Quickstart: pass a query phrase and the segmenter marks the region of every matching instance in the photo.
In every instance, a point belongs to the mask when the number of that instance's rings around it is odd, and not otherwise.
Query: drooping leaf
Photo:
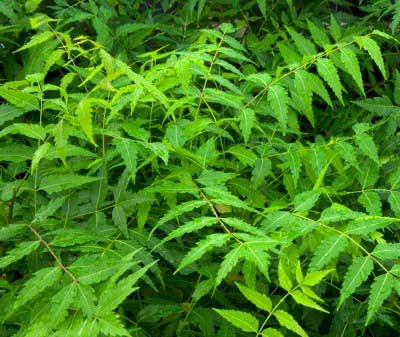
[[[279,123],[283,133],[285,133],[287,125],[288,115],[288,104],[289,98],[286,89],[279,85],[273,85],[268,89],[267,99],[271,107],[273,114],[273,116],[277,119]]]
[[[358,257],[354,258],[351,265],[348,269],[344,277],[344,280],[341,289],[340,299],[339,302],[339,306],[343,304],[346,299],[355,292],[355,291],[361,284],[367,280],[368,276],[372,273],[373,269],[373,262],[371,258],[367,256],[368,257]]]
[[[324,58],[319,58],[316,63],[318,73],[327,83],[341,103],[344,105],[343,97],[342,94],[343,88],[336,68],[330,59]]]
[[[308,27],[310,31],[312,37],[314,41],[318,46],[323,47],[330,44],[330,40],[329,37],[323,29],[324,28],[319,27],[311,21],[307,20]]]
[[[256,118],[254,110],[248,108],[243,110],[239,113],[238,119],[239,121],[239,126],[242,132],[245,144],[247,144],[251,133],[251,131],[254,125]]]
[[[341,60],[342,61],[347,72],[349,73],[356,83],[359,89],[363,96],[365,96],[365,92],[364,89],[362,76],[358,60],[356,55],[350,48],[346,47],[340,50]]]
[[[385,273],[376,277],[375,278],[370,290],[370,295],[368,301],[368,307],[367,311],[366,326],[369,323],[377,311],[381,308],[383,303],[389,296],[392,292],[393,286],[396,281],[393,276],[389,273]]]
[[[238,328],[246,332],[252,332],[256,333],[258,331],[259,323],[257,319],[252,315],[248,313],[240,311],[233,310],[219,309],[214,309],[218,314]]]
[[[367,51],[370,56],[378,67],[381,72],[384,79],[386,80],[387,78],[386,70],[379,45],[372,39],[369,37],[362,37],[359,41],[360,44],[363,49]]]

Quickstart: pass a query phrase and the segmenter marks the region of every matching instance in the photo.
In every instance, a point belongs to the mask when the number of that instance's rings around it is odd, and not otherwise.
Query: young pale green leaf
[[[232,269],[236,266],[240,259],[242,259],[244,254],[245,248],[243,245],[239,245],[233,249],[228,252],[221,263],[216,276],[215,281],[214,287],[217,287],[226,277]]]
[[[3,137],[9,134],[17,134],[31,138],[40,140],[44,140],[46,136],[46,132],[45,130],[41,125],[37,124],[36,124],[15,123],[3,129],[0,133],[0,137]]]
[[[0,227],[0,242],[3,241],[7,241],[7,240],[25,232],[28,227],[24,224],[11,224],[4,226]]]
[[[73,188],[99,180],[100,178],[76,175],[77,174],[62,174],[58,175],[51,175],[43,177],[40,182],[39,187],[42,190],[46,191],[47,193],[51,193],[60,192],[64,190]]]
[[[28,49],[43,43],[52,38],[56,36],[55,35],[53,32],[49,31],[45,31],[34,35],[27,43],[20,48],[15,51],[17,52]]]
[[[259,327],[259,323],[257,319],[252,315],[248,313],[240,311],[233,310],[217,309],[212,309],[214,310],[225,319],[231,323],[238,328],[246,332],[252,332],[257,333]]]
[[[357,199],[362,206],[364,206],[367,211],[369,215],[374,215],[381,216],[382,214],[382,203],[380,198],[377,192],[373,191],[363,191],[361,195]]]
[[[395,282],[398,282],[389,272],[388,273],[380,275],[375,278],[370,290],[370,295],[368,301],[368,305],[366,323],[367,326],[377,311],[381,308],[383,303],[389,296],[392,292]]]
[[[87,100],[83,100],[78,103],[76,110],[76,113],[78,117],[78,121],[82,130],[86,135],[89,141],[94,145],[96,145],[95,141],[93,137],[93,126],[92,115],[93,109],[91,101]]]
[[[400,258],[400,243],[380,243],[375,246],[375,247],[371,254],[378,258],[386,260],[394,259],[393,260]]]
[[[347,72],[349,73],[356,83],[361,92],[364,97],[365,93],[364,89],[362,76],[358,60],[356,55],[350,48],[346,47],[340,50],[341,60]]]
[[[21,259],[25,256],[28,255],[34,251],[40,246],[40,242],[38,241],[22,241],[14,248],[8,251],[6,256],[0,258],[0,268],[4,268],[13,263]]]
[[[334,269],[330,269],[328,270],[324,270],[311,272],[306,274],[301,284],[307,286],[314,286],[318,284],[328,275],[334,271]]]
[[[366,134],[367,133],[364,133],[356,135],[356,142],[358,146],[362,153],[363,153],[380,166],[380,162],[376,145],[372,137]]]
[[[271,312],[272,310],[272,303],[271,299],[264,294],[257,291],[249,288],[238,283],[236,283],[236,285],[240,291],[246,298],[248,300],[258,308],[267,312]]]
[[[35,11],[42,1],[43,0],[27,0],[25,3],[25,8],[27,13],[30,13]]]
[[[327,83],[341,103],[344,105],[343,97],[342,95],[343,87],[340,80],[337,70],[332,61],[326,58],[319,58],[316,63],[318,73]]]
[[[325,313],[329,313],[329,311],[328,311],[322,307],[317,303],[301,291],[299,290],[295,290],[290,292],[291,297],[295,300],[295,302],[299,304],[307,307],[312,308]]]
[[[381,72],[384,79],[386,80],[387,78],[386,70],[379,45],[372,39],[368,37],[361,37],[359,41],[360,44],[363,49],[367,51],[370,56],[378,67]]]
[[[278,330],[274,328],[267,328],[261,332],[261,336],[264,337],[284,337],[284,335]]]
[[[388,198],[388,201],[393,212],[394,212],[395,216],[400,218],[400,192],[392,190]]]
[[[316,190],[310,190],[312,191],[307,191],[299,194],[295,196],[294,202],[295,212],[297,212],[309,210],[315,205],[318,200],[320,196],[320,192]]]
[[[47,288],[53,285],[61,277],[62,273],[61,267],[50,267],[41,269],[33,274],[33,275],[24,285],[23,289],[19,292],[17,297],[14,303],[14,309],[22,306],[37,296]]]
[[[241,129],[245,144],[247,144],[248,143],[251,132],[256,120],[256,116],[255,115],[254,110],[247,108],[240,112],[238,117],[240,130]]]
[[[273,114],[273,116],[277,119],[279,123],[283,133],[285,133],[287,127],[288,115],[288,105],[289,99],[288,94],[285,88],[280,85],[273,85],[268,89],[267,99],[271,107]]]
[[[302,55],[306,55],[309,56],[317,54],[317,52],[313,43],[308,39],[307,39],[302,35],[298,33],[293,29],[288,27],[286,27],[287,30],[294,41],[296,47]]]
[[[198,260],[207,252],[211,250],[215,247],[220,247],[227,243],[232,237],[230,234],[221,234],[211,234],[207,236],[203,239],[197,242],[197,246],[191,249],[187,255],[183,258],[180,264],[174,273],[175,274],[187,266],[193,263]]]
[[[347,227],[347,233],[355,235],[366,235],[379,229],[384,228],[389,225],[395,222],[398,222],[399,220],[395,218],[384,217],[374,216],[365,216],[350,222]]]
[[[309,269],[312,272],[320,270],[341,253],[345,250],[348,244],[347,238],[342,234],[335,233],[331,234],[320,243],[313,256],[310,262]]]
[[[374,267],[373,262],[371,258],[367,256],[368,257],[358,257],[354,258],[352,263],[345,274],[343,284],[341,288],[340,295],[339,306],[343,304],[343,303],[349,296],[353,294],[358,287],[367,280],[368,276],[372,273]]]
[[[302,337],[309,337],[307,333],[304,330],[293,317],[292,315],[291,315],[287,312],[283,310],[278,310],[273,313],[274,317],[275,316],[278,321],[280,325],[293,332]]]
[[[278,273],[279,285],[285,290],[289,292],[292,288],[293,287],[293,283],[284,268],[284,264],[279,259],[278,269]]]

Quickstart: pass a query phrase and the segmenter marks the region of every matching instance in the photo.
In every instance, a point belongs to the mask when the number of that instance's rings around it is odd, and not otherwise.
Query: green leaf
[[[27,0],[25,3],[25,8],[27,13],[30,13],[35,11],[38,7],[42,1],[43,0]]]
[[[198,182],[202,185],[205,186],[209,186],[222,185],[236,176],[236,174],[223,172],[222,171],[208,170],[203,170],[199,177],[195,180]]]
[[[252,176],[251,180],[256,187],[257,187],[264,183],[265,177],[271,175],[272,171],[272,163],[270,159],[266,157],[261,157],[256,160],[254,164],[254,168],[252,171]]]
[[[19,292],[17,297],[14,303],[14,308],[17,308],[25,304],[37,296],[41,293],[47,288],[53,285],[61,277],[62,273],[61,267],[52,267],[44,268],[34,273],[32,277],[25,283],[23,289]]]
[[[348,242],[346,237],[342,234],[335,233],[330,235],[321,242],[315,252],[310,262],[309,269],[311,272],[320,270],[347,248]]]
[[[253,211],[254,209],[248,206],[247,203],[238,198],[238,197],[218,186],[214,186],[214,187],[209,186],[204,188],[203,189],[203,190],[207,195],[211,197],[211,201],[215,204],[219,204],[227,206],[227,205],[235,207]]]
[[[400,192],[392,190],[388,198],[388,203],[389,201],[390,206],[396,217],[400,218]]]
[[[312,37],[314,41],[318,46],[323,47],[330,44],[330,40],[328,36],[325,31],[321,28],[319,27],[311,21],[307,19],[307,24]]]
[[[257,158],[256,154],[252,151],[248,149],[247,150],[244,146],[238,145],[234,145],[227,150],[227,152],[231,153],[234,157],[238,158],[240,162],[244,165],[253,167]]]
[[[12,144],[2,143],[4,144],[0,144],[0,161],[4,161],[17,163],[22,162],[26,160],[30,160],[32,157],[34,151],[33,148],[26,146],[22,144]]]
[[[326,58],[319,58],[316,63],[318,73],[327,83],[341,103],[344,105],[342,94],[343,87],[340,80],[337,70],[332,61]]]
[[[312,106],[312,82],[309,81],[309,77],[307,71],[301,70],[296,71],[295,74],[294,85],[302,105],[301,111],[307,118],[313,127],[315,125],[315,121]]]
[[[34,251],[40,246],[40,242],[38,241],[22,241],[14,248],[8,251],[6,256],[0,258],[0,268],[4,268],[13,263],[21,259],[25,256],[28,255]]]
[[[49,326],[54,327],[65,320],[68,315],[68,311],[70,307],[74,301],[74,297],[76,296],[76,291],[77,283],[72,283],[66,286],[56,293],[51,299],[51,303],[52,305],[50,311],[50,318],[48,322],[46,322]]]
[[[229,234],[210,234],[203,239],[197,242],[197,246],[191,249],[187,255],[183,258],[180,264],[174,273],[175,274],[187,266],[193,263],[198,260],[207,252],[211,250],[216,247],[221,247],[230,240],[232,236]]]
[[[355,235],[365,235],[375,231],[378,229],[384,228],[389,225],[393,223],[399,221],[394,218],[374,216],[365,216],[350,222],[347,227],[347,233]]]
[[[398,259],[400,256],[400,243],[378,243],[375,247],[371,254],[378,258],[386,260],[394,259]]]
[[[115,336],[125,336],[130,337],[131,335],[126,329],[120,320],[118,315],[114,312],[110,312],[98,318],[98,325],[101,333],[105,335],[114,337]]]
[[[267,1],[265,0],[257,0],[257,4],[261,12],[264,17],[265,19],[266,17]]]
[[[267,328],[261,332],[261,336],[264,337],[284,337],[284,335],[280,332],[277,330],[273,328]]]
[[[287,30],[294,41],[295,44],[297,48],[302,55],[313,55],[317,54],[317,52],[313,43],[300,34],[295,31],[294,29],[287,27],[286,28]]]
[[[51,199],[48,204],[43,203],[42,205],[35,215],[34,219],[31,223],[38,224],[43,223],[59,209],[64,203],[67,199],[69,195],[67,195]]]
[[[380,97],[374,97],[361,100],[354,101],[352,102],[368,111],[373,113],[379,116],[389,116],[400,113],[400,107],[394,104],[389,97],[385,96]]]
[[[364,206],[367,211],[369,215],[376,215],[381,216],[382,214],[382,204],[379,196],[377,192],[373,191],[363,191],[361,195],[357,199],[362,206]]]
[[[240,311],[233,310],[217,309],[212,309],[214,310],[225,319],[231,323],[236,327],[246,332],[252,332],[256,333],[259,327],[259,323],[257,319],[252,315],[248,313]]]
[[[380,166],[380,159],[379,161],[378,151],[373,139],[368,135],[365,133],[361,133],[363,134],[357,134],[356,137],[356,142],[361,152],[367,156]]]
[[[76,113],[78,117],[78,121],[82,130],[86,135],[87,136],[89,141],[94,145],[96,145],[95,141],[93,137],[93,129],[92,114],[93,110],[91,101],[87,100],[83,100],[78,103],[76,110]]]
[[[124,138],[115,142],[117,151],[119,152],[123,160],[125,165],[128,170],[133,181],[135,180],[137,167],[137,147],[136,143],[128,139]]]
[[[216,276],[215,281],[214,287],[217,287],[225,278],[229,273],[237,264],[242,257],[243,259],[243,253],[245,249],[242,245],[240,245],[235,248],[229,251],[225,256],[222,262],[221,263]]]
[[[204,91],[204,98],[207,102],[214,103],[218,103],[226,107],[231,107],[236,109],[241,110],[243,105],[242,100],[242,98],[236,95],[229,94],[223,91],[215,89],[210,88],[206,88]]]
[[[295,290],[290,292],[291,297],[295,300],[295,302],[301,305],[312,308],[325,313],[329,313],[329,311],[328,311],[322,307],[309,297],[299,290]]]
[[[0,227],[0,242],[3,241],[7,241],[7,240],[16,236],[23,233],[28,227],[24,224],[8,224],[10,225]]]
[[[38,147],[33,156],[31,164],[31,171],[34,172],[37,168],[40,162],[47,154],[51,146],[51,144],[49,143],[44,143]]]
[[[329,29],[330,33],[336,42],[338,42],[342,36],[341,28],[335,17],[331,14],[330,17],[330,22]]]
[[[114,223],[120,230],[124,236],[125,238],[129,238],[128,229],[127,217],[123,207],[119,206],[115,206],[113,209],[112,214],[112,218],[114,222]]]
[[[307,81],[310,86],[310,89],[315,93],[321,97],[332,109],[333,105],[328,92],[320,77],[312,73],[307,72],[306,75]]]
[[[44,140],[46,136],[46,132],[44,128],[40,125],[36,124],[15,123],[3,129],[0,133],[0,137],[3,137],[9,134],[17,134],[25,136],[31,138],[40,140]]]
[[[342,61],[347,72],[349,73],[356,83],[361,92],[364,97],[365,95],[362,76],[358,60],[356,54],[349,48],[345,47],[340,50],[341,60]]]
[[[308,337],[308,335],[298,323],[290,314],[283,310],[278,310],[273,313],[273,314],[276,318],[278,321],[280,325],[293,332],[302,337]]]
[[[328,275],[334,271],[334,269],[330,269],[328,270],[324,270],[311,272],[306,274],[302,282],[300,283],[303,285],[310,286],[314,286],[318,284]]]
[[[256,118],[254,111],[254,110],[246,108],[240,112],[238,117],[240,130],[241,129],[245,144],[247,144],[251,133],[251,130],[255,124]]]
[[[73,188],[99,180],[100,178],[91,177],[72,174],[65,174],[61,175],[52,175],[46,176],[42,178],[39,187],[40,189],[46,191],[47,193],[51,193],[60,192],[64,190]]]
[[[328,223],[333,222],[338,222],[345,221],[351,219],[355,219],[361,217],[365,215],[364,213],[352,211],[352,210],[345,206],[337,203],[333,203],[329,208],[325,208],[322,213],[320,218],[319,221]]]
[[[95,313],[95,307],[96,309],[95,303],[97,299],[94,289],[91,286],[82,284],[78,284],[77,296],[78,298],[78,303],[84,314],[89,317],[93,317]]]
[[[393,287],[396,281],[390,273],[385,273],[387,274],[380,275],[375,278],[370,290],[370,295],[368,301],[368,307],[367,311],[366,326],[370,322],[376,312],[381,308],[383,303],[389,296],[392,292]]]
[[[294,202],[295,210],[293,211],[298,212],[308,210],[310,210],[315,205],[319,198],[320,194],[320,192],[315,190],[310,190],[312,191],[307,191],[299,194],[295,196]]]
[[[34,35],[30,40],[30,41],[25,44],[20,48],[17,50],[15,51],[18,52],[28,49],[43,43],[50,39],[55,37],[55,35],[53,32],[49,31],[45,31]]]
[[[351,265],[348,269],[344,277],[344,280],[341,288],[340,295],[339,306],[341,306],[346,299],[355,292],[355,291],[361,284],[367,280],[368,276],[372,273],[374,265],[372,259],[368,257],[358,257],[354,258]]]
[[[278,275],[279,283],[280,287],[289,292],[292,289],[293,285],[293,284],[288,274],[284,269],[284,264],[279,259],[278,270]]]
[[[207,202],[203,200],[192,200],[190,201],[184,202],[179,204],[173,208],[170,209],[157,223],[153,229],[152,228],[151,234],[158,228],[167,222],[176,218],[183,214],[191,211],[195,209],[203,206],[207,204]]]
[[[182,147],[185,143],[187,140],[187,138],[181,126],[180,126],[176,124],[171,124],[167,127],[166,134],[166,135],[169,141],[173,146]]]
[[[387,78],[386,70],[379,45],[372,39],[368,37],[361,37],[359,41],[359,42],[363,49],[367,51],[370,56],[378,67],[381,72],[384,79],[386,80]]]
[[[278,85],[273,85],[269,87],[267,98],[268,102],[270,105],[272,110],[273,116],[277,119],[279,123],[283,133],[285,133],[287,125],[288,117],[288,105],[289,99],[287,91],[282,86]]]
[[[4,124],[6,122],[14,119],[21,116],[21,115],[25,114],[26,111],[24,110],[8,104],[4,104],[0,105],[0,126]]]
[[[257,291],[244,286],[238,283],[236,283],[236,285],[240,291],[245,297],[245,298],[253,304],[258,308],[267,312],[271,312],[272,310],[272,303],[271,299],[264,294],[261,293]]]

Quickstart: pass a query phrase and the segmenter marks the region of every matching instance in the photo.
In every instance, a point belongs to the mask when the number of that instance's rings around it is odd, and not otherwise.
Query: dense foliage
[[[230,1],[225,0],[153,1],[101,0],[76,1],[17,0],[0,2],[0,274],[0,335],[4,337],[203,336],[318,337],[395,336],[400,325],[400,245],[399,241],[400,203],[400,108],[399,37],[400,3],[388,0]]]

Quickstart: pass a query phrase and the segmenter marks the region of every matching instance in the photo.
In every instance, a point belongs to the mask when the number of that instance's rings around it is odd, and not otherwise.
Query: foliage
[[[37,0],[0,2],[0,59],[2,63],[0,95],[0,272],[0,334],[5,337],[202,336],[392,336],[399,325],[400,267],[399,260],[400,174],[399,155],[400,75],[398,71],[398,33],[400,6],[388,0],[351,2],[345,1],[163,1],[159,2],[95,0],[74,2]]]

